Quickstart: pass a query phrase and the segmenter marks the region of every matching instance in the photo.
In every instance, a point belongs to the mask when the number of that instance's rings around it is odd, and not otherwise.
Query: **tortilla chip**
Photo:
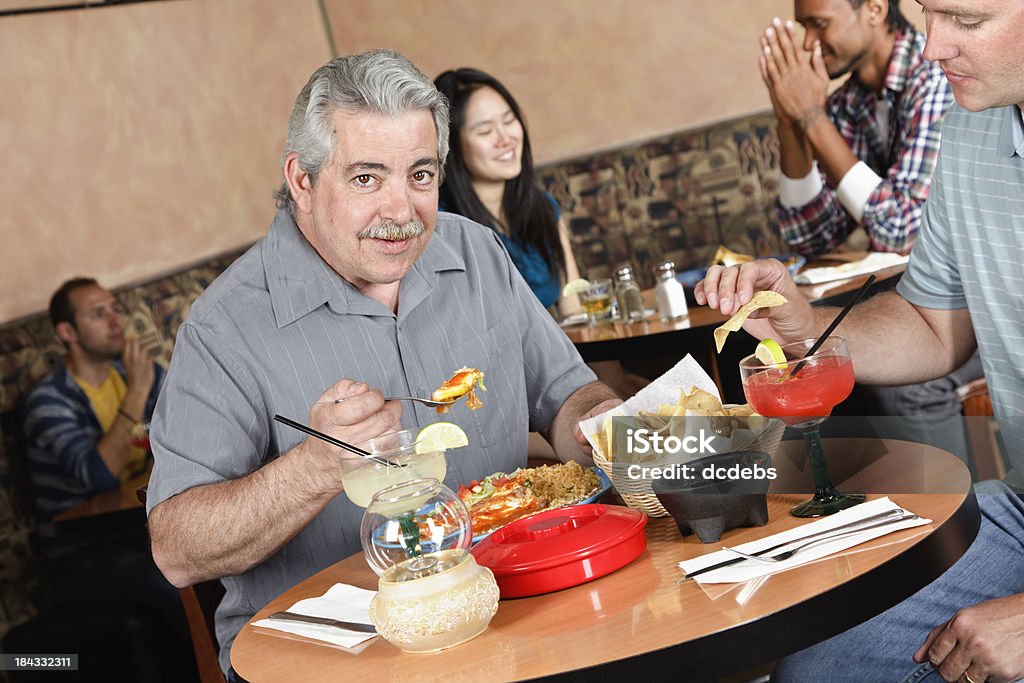
[[[714,330],[717,351],[720,353],[729,333],[740,329],[749,315],[758,309],[777,306],[787,303],[787,299],[780,294],[768,290],[755,293],[749,302],[740,307],[733,316],[719,327]]]
[[[604,447],[602,453],[607,460],[614,461],[614,452],[613,416],[609,415],[605,419],[602,432],[599,436],[601,445]]]
[[[658,406],[657,415],[667,417],[674,417],[685,416],[685,409],[673,404],[663,404]]]
[[[745,419],[745,424],[747,428],[758,433],[767,427],[768,419],[756,413],[754,413]]]
[[[707,415],[723,415],[724,412],[722,404],[718,397],[711,393],[693,386],[690,392],[684,395],[680,391],[680,407],[685,415],[687,411]]]
[[[608,443],[606,435],[602,432],[593,434],[592,436],[595,443],[594,449],[601,457],[609,458],[608,451]]]
[[[741,404],[739,405],[730,406],[725,408],[727,414],[734,417],[749,417],[757,414],[749,404]]]

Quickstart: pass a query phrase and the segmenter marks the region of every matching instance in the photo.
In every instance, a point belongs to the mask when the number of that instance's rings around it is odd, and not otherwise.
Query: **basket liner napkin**
[[[660,404],[678,404],[681,390],[687,392],[696,387],[721,398],[716,384],[692,356],[688,355],[669,370],[622,404],[604,413],[584,420],[579,423],[582,432],[596,452],[601,453],[601,443],[597,436],[603,432],[606,417],[629,417],[639,415],[641,411],[655,412]],[[746,449],[761,433],[746,429],[735,429],[730,437],[716,436],[711,438],[711,445],[718,454]],[[656,464],[661,465],[686,462],[710,453],[681,453],[666,454],[644,459],[646,464]],[[687,412],[685,432],[677,436],[697,435],[701,429],[712,430],[712,423],[702,415]],[[637,461],[623,453],[601,454],[616,461]]]

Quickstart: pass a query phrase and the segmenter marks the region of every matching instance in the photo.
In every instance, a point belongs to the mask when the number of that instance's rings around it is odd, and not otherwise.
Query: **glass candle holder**
[[[499,591],[491,570],[478,565],[469,551],[472,535],[468,510],[456,494],[435,479],[417,479],[388,487],[374,494],[362,520],[361,541],[368,564],[379,575],[378,592],[371,603],[370,618],[381,636],[404,651],[412,653],[432,652],[452,647],[467,641],[484,631],[497,610]]]

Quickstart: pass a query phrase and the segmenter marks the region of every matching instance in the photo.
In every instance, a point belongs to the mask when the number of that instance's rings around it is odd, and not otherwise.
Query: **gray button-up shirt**
[[[381,303],[363,295],[337,275],[309,245],[286,212],[279,210],[267,235],[218,278],[195,303],[178,334],[165,386],[153,421],[152,442],[156,462],[148,490],[148,509],[191,487],[243,477],[296,446],[306,436],[271,420],[275,412],[304,422],[314,401],[341,377],[364,381],[388,395],[427,395],[462,365],[485,372],[484,408],[471,412],[461,403],[443,418],[457,423],[468,433],[469,447],[448,452],[447,485],[452,486],[525,465],[528,430],[546,429],[568,396],[596,378],[520,276],[493,231],[458,216],[440,213],[436,231],[424,253],[402,281],[397,315]],[[227,670],[230,645],[241,626],[262,606],[304,578],[360,550],[359,529],[363,510],[340,494],[283,549],[243,575],[223,578],[227,593],[216,614],[222,666]],[[439,419],[434,409],[406,403],[401,423],[404,428],[422,427]]]

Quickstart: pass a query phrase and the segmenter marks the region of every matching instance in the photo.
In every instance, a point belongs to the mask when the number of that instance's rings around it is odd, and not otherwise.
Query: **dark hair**
[[[49,306],[49,314],[52,325],[55,329],[59,323],[66,322],[75,327],[74,310],[70,300],[70,293],[83,287],[98,286],[97,282],[94,278],[77,277],[68,280],[61,285],[51,298]]]
[[[899,0],[888,0],[887,25],[889,32],[894,33],[907,30],[914,30],[909,21],[902,13],[899,8]],[[855,10],[864,4],[865,0],[848,0]]]
[[[532,154],[526,122],[519,105],[511,94],[497,79],[482,71],[470,68],[461,68],[444,72],[435,79],[436,86],[448,99],[450,107],[450,130],[451,142],[445,168],[445,178],[440,190],[441,202],[445,209],[462,215],[482,224],[497,227],[498,218],[486,209],[474,190],[462,153],[460,137],[465,120],[466,103],[474,92],[483,87],[491,87],[506,101],[523,128],[523,148],[520,175],[506,182],[502,201],[509,237],[522,245],[535,248],[552,271],[564,276],[566,270],[565,255],[561,245],[558,230],[558,219],[553,206],[535,181]]]

